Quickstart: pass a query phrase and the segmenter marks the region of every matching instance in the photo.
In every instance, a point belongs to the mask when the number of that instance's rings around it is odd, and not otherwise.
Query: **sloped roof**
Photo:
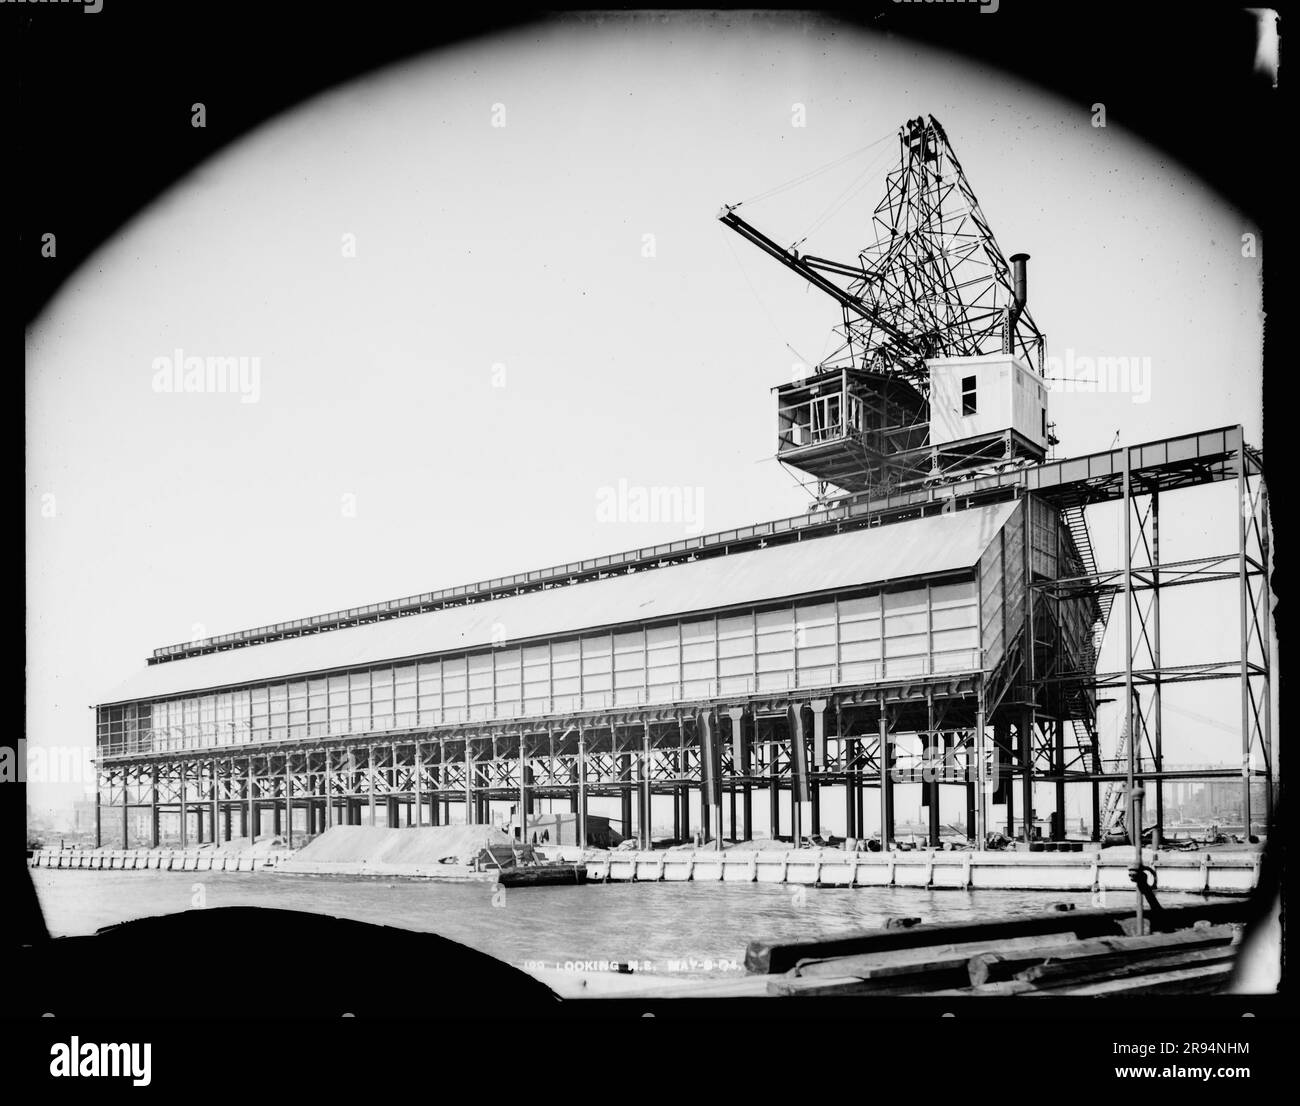
[[[501,643],[501,634],[510,643],[872,585],[971,568],[1017,507],[1013,501],[644,571],[325,632],[268,642],[147,666],[114,690],[104,703],[153,698],[433,654],[466,652]]]

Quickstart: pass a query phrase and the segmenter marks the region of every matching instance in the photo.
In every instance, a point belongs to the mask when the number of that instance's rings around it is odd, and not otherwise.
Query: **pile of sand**
[[[210,850],[216,855],[227,855],[263,857],[273,852],[283,851],[289,847],[284,837],[268,836],[270,837],[260,837],[253,843],[246,837],[233,838],[228,842],[215,843],[208,842],[196,847],[204,851]]]
[[[436,864],[447,858],[469,861],[483,848],[491,846],[510,846],[512,842],[508,835],[491,826],[455,826],[388,828],[361,826],[336,826],[312,840],[296,854],[295,860],[325,863],[348,862],[420,866]]]

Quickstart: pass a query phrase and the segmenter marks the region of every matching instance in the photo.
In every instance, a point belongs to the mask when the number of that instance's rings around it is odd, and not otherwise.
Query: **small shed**
[[[543,845],[578,845],[578,818],[575,812],[557,812],[530,815],[528,819],[528,844]],[[617,846],[624,838],[611,827],[609,818],[588,813],[586,820],[588,846],[596,848],[611,848]],[[516,841],[520,835],[517,816],[511,821],[511,835]]]

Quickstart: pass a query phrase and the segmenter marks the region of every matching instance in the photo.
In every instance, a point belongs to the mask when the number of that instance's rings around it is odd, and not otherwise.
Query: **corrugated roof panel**
[[[149,666],[118,687],[105,702],[145,699],[421,655],[472,650],[497,643],[560,635],[612,625],[646,621],[971,568],[1017,506],[1008,502],[958,512],[577,584],[193,657]]]

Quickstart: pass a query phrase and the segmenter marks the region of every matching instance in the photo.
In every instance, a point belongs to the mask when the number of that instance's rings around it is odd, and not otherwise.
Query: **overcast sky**
[[[776,462],[772,386],[828,352],[837,306],[716,222],[717,211],[885,137],[885,141],[804,185],[745,208],[746,217],[779,241],[799,239],[848,188],[849,201],[807,240],[806,252],[850,259],[863,244],[903,119],[932,112],[944,125],[1005,253],[1030,252],[1030,307],[1054,355],[1150,358],[1149,401],[1128,394],[1052,395],[1063,455],[1234,423],[1260,443],[1260,261],[1242,256],[1242,236],[1257,229],[1180,167],[1125,132],[1121,118],[1094,128],[1092,104],[1073,103],[947,54],[811,19],[739,16],[572,20],[425,56],[330,92],[269,123],[184,179],[75,274],[29,335],[26,389],[28,448],[28,738],[53,745],[94,742],[91,707],[163,644],[331,610],[800,512],[808,497]],[[156,391],[155,363],[175,352],[259,358],[258,399]],[[1188,695],[1177,732],[1192,744],[1170,759],[1236,761],[1222,689]],[[610,521],[598,511],[602,487],[698,487],[692,516],[656,522]],[[1181,506],[1186,494],[1168,498],[1161,532],[1173,550],[1235,549],[1235,535]],[[1119,553],[1109,511],[1096,517],[1102,562]],[[1237,623],[1230,607],[1200,599],[1199,616],[1220,607],[1229,645]],[[1192,620],[1171,607],[1172,639],[1188,644]],[[58,797],[37,786],[33,806]]]

